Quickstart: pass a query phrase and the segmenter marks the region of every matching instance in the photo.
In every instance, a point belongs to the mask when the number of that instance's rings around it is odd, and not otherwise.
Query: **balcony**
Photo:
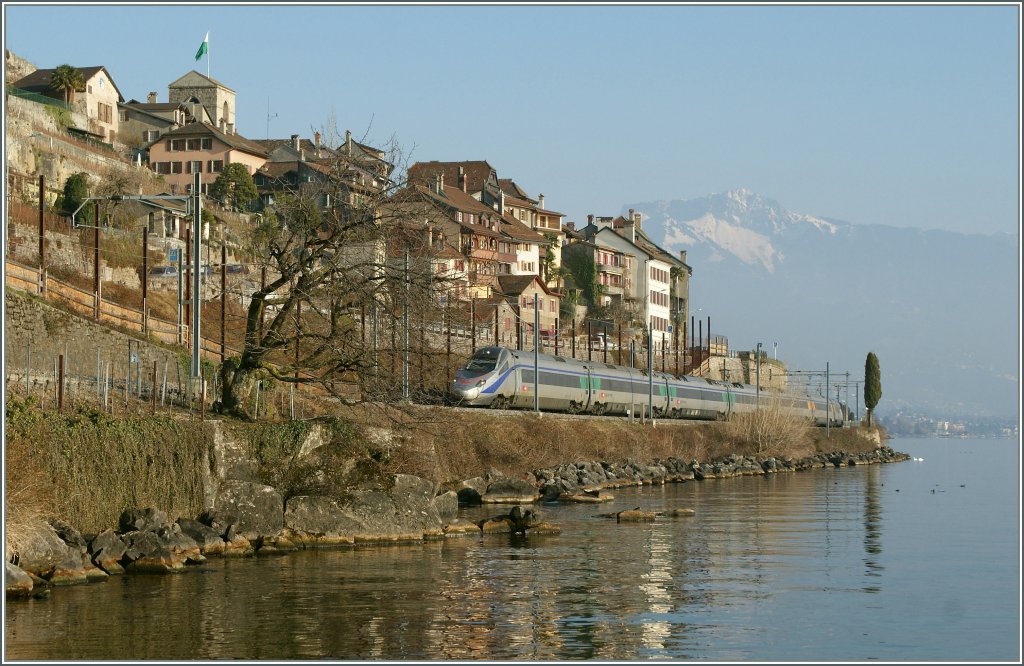
[[[599,273],[605,273],[615,275],[623,275],[623,267],[620,265],[614,265],[597,263],[596,265]]]

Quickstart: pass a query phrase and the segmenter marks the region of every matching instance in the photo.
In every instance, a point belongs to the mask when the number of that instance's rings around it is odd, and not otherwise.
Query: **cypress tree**
[[[864,397],[867,410],[867,422],[870,427],[871,423],[871,418],[873,410],[880,400],[882,395],[882,391],[880,379],[880,368],[878,358],[873,352],[869,352],[866,359],[864,379],[865,385]]]

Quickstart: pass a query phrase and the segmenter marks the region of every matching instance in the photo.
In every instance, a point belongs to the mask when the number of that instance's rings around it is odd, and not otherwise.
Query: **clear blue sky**
[[[105,65],[125,97],[143,100],[150,90],[166,101],[167,85],[191,69],[206,73],[207,62],[193,59],[207,29],[210,34],[210,75],[236,91],[238,132],[250,138],[266,138],[269,99],[271,137],[310,136],[334,114],[339,128],[380,146],[394,137],[414,161],[484,159],[535,197],[543,192],[547,206],[579,222],[589,213],[611,216],[629,202],[690,198],[741,187],[775,199],[793,211],[850,221],[974,232],[1019,232],[1020,5],[984,6],[384,6],[126,5],[32,6],[9,3],[4,6],[4,46],[40,67]]]

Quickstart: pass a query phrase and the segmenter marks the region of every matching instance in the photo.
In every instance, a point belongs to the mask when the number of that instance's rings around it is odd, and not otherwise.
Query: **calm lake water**
[[[904,440],[892,441],[892,446],[924,461],[616,490],[613,504],[541,507],[548,519],[564,528],[560,536],[513,538],[505,536],[470,537],[423,545],[300,553],[284,557],[212,561],[201,570],[173,576],[119,576],[94,585],[56,590],[49,599],[6,604],[6,660],[207,660],[218,659],[439,660],[551,660],[868,661],[1020,661],[1020,461],[1018,440]],[[696,516],[644,524],[617,524],[596,514],[640,506],[646,509],[694,508]],[[503,511],[493,508],[464,512],[470,519]]]

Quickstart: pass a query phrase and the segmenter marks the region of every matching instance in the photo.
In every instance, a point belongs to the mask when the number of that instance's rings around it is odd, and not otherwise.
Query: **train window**
[[[476,352],[472,358],[467,362],[463,369],[466,374],[472,376],[483,374],[493,371],[495,368],[500,350],[496,348],[485,348]]]

